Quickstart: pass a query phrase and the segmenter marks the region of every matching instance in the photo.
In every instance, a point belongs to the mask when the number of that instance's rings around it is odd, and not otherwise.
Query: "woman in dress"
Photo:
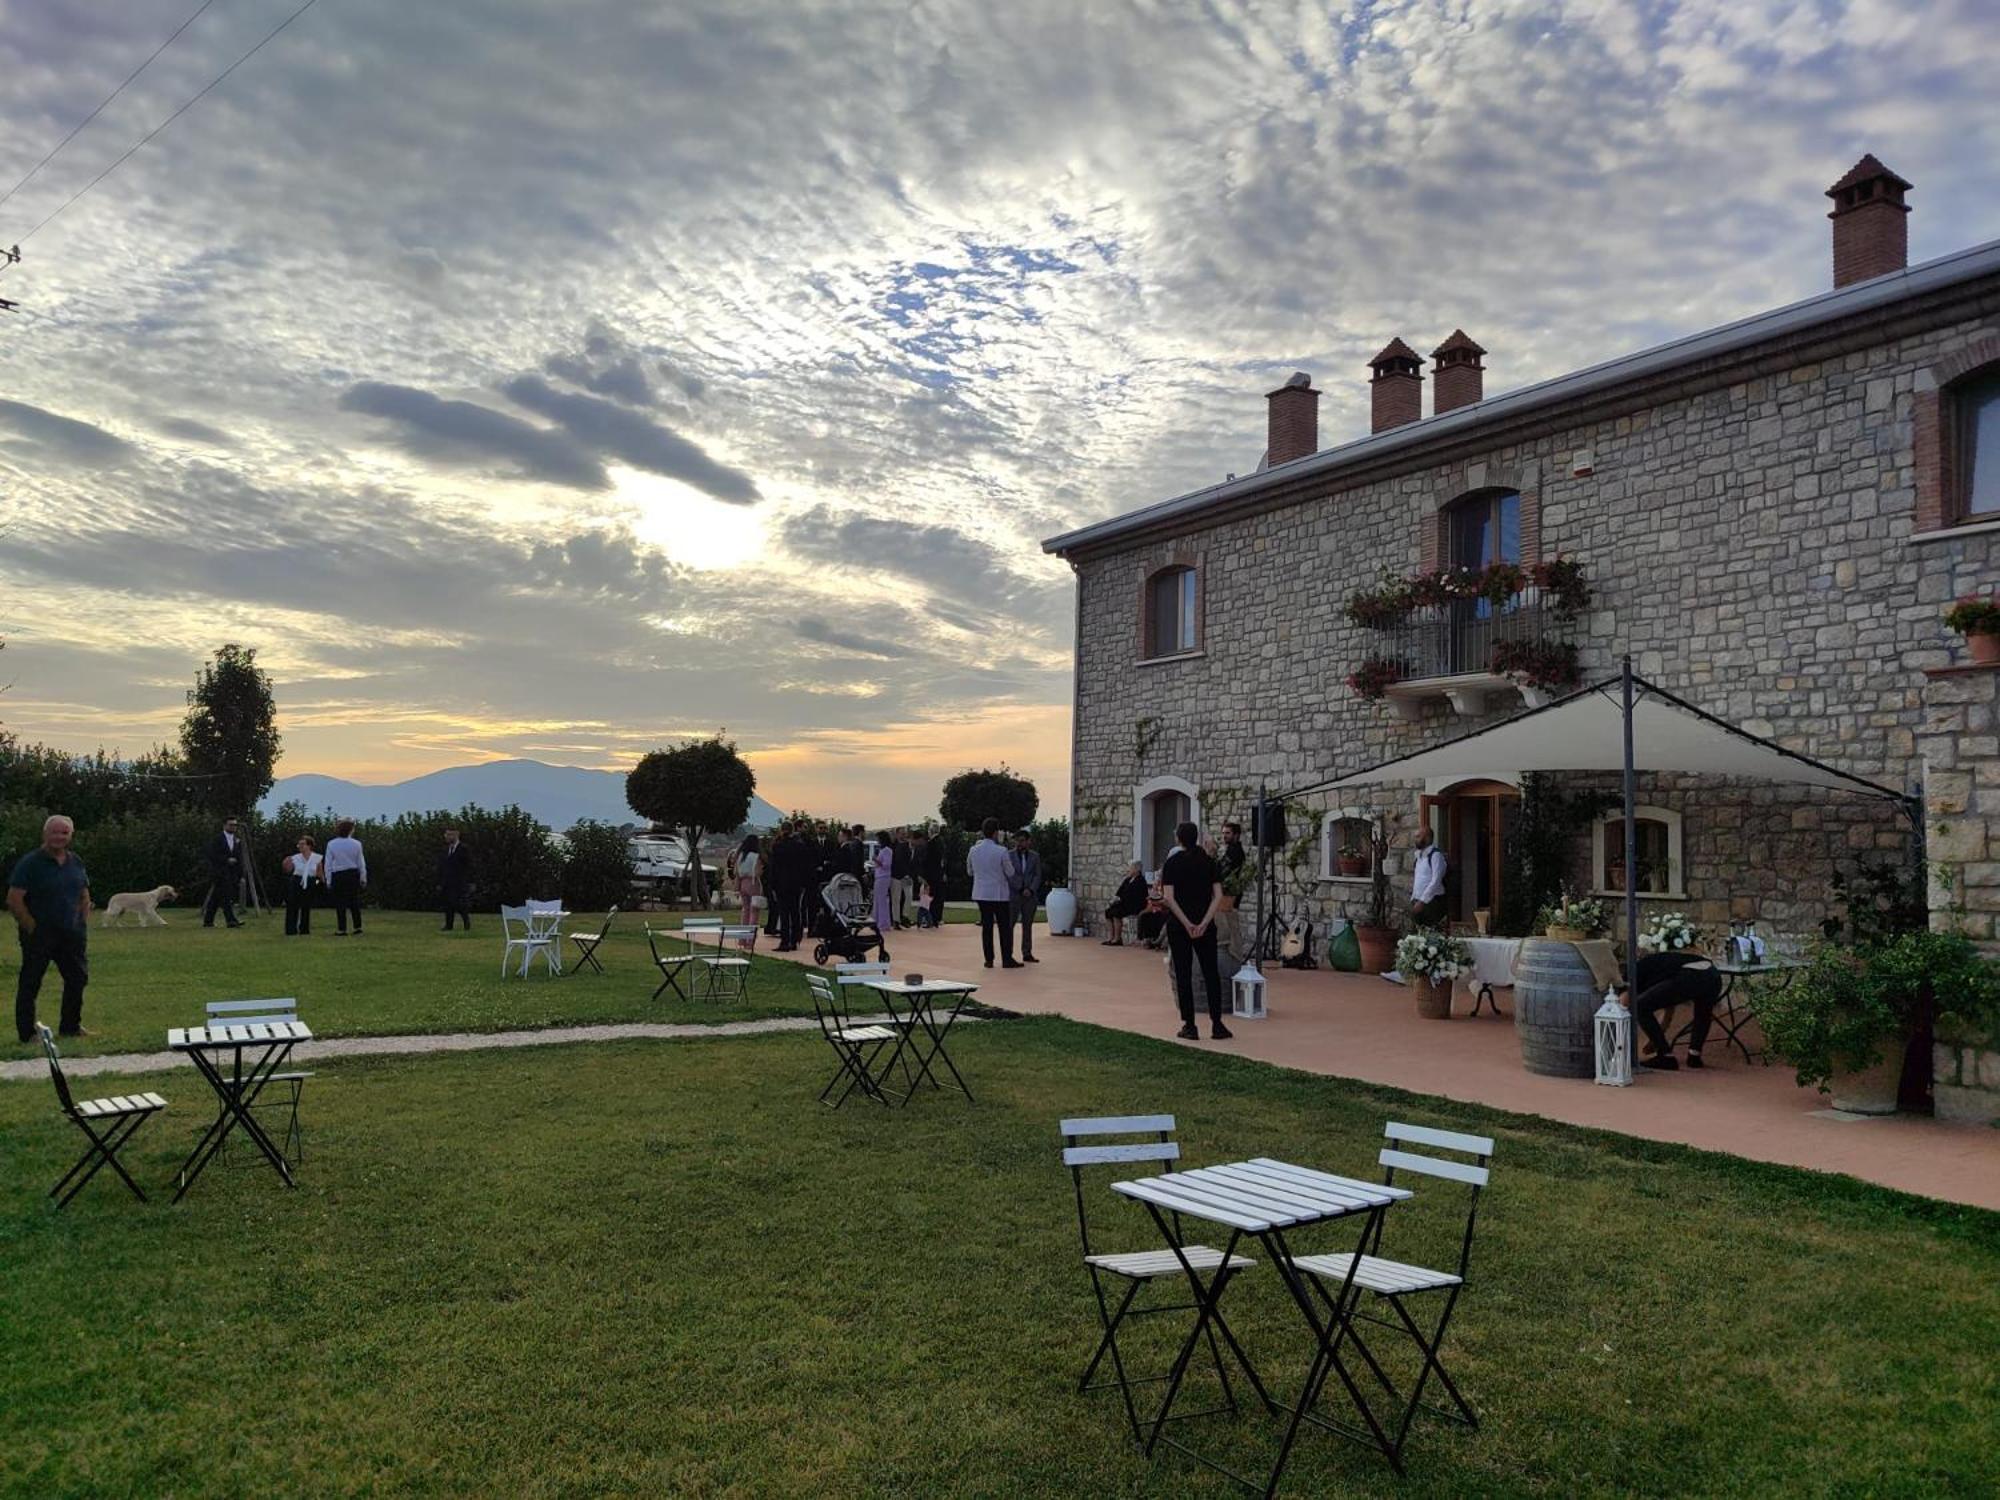
[[[309,935],[312,904],[321,882],[322,856],[314,851],[314,840],[309,836],[302,835],[297,842],[296,852],[282,860],[285,877],[285,935]]]
[[[742,925],[754,927],[758,921],[757,903],[762,893],[762,868],[761,841],[758,834],[748,834],[732,857],[735,885],[740,904],[739,920]],[[746,948],[754,946],[754,936],[740,944]]]
[[[886,832],[878,830],[876,837],[877,845],[872,864],[873,872],[872,895],[874,921],[879,934],[892,930],[891,906],[893,891],[893,867],[894,851],[891,839]]]

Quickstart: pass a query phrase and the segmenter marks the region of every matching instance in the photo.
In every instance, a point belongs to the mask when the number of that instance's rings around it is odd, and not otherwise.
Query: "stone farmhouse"
[[[1177,821],[1245,818],[1258,784],[1300,788],[1420,750],[1617,672],[1625,653],[1651,682],[1751,732],[1870,780],[1923,795],[1936,904],[1991,942],[2000,889],[2000,682],[1941,621],[1952,599],[2000,582],[2000,241],[1908,266],[1909,183],[1868,155],[1830,187],[1833,289],[1804,301],[1487,399],[1485,349],[1459,329],[1432,348],[1430,416],[1423,415],[1424,356],[1398,336],[1371,361],[1372,426],[1368,436],[1320,449],[1316,391],[1303,373],[1268,394],[1268,448],[1259,470],[1049,539],[1077,574],[1072,875],[1084,911],[1100,908],[1131,859],[1157,868]],[[1813,932],[1835,903],[1835,872],[1908,855],[1914,825],[1893,804],[1808,788],[1643,776],[1636,879],[1650,909],[1672,905],[1709,930],[1752,919],[1769,932]],[[1370,826],[1389,817],[1399,916],[1409,835],[1430,825],[1451,860],[1455,918],[1507,910],[1508,849],[1521,805],[1519,769],[1498,764],[1477,781],[1387,784],[1311,806],[1286,893],[1318,917],[1366,918]],[[1573,886],[1609,895],[1625,891],[1623,824],[1615,810],[1575,836]],[[1495,563],[1521,570],[1487,598],[1450,594],[1439,577],[1494,578]]]

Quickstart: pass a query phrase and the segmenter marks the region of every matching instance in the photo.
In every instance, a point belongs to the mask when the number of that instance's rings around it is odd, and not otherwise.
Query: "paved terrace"
[[[1832,1113],[1824,1096],[1795,1084],[1789,1068],[1749,1064],[1710,1041],[1708,1070],[1643,1075],[1627,1090],[1535,1075],[1524,1070],[1511,1020],[1469,1016],[1465,995],[1452,1022],[1422,1021],[1407,990],[1372,976],[1272,968],[1267,971],[1268,1020],[1232,1022],[1233,1040],[1176,1044],[1235,1052],[1271,1063],[1786,1165],[1846,1174],[1911,1193],[2000,1210],[2000,1129],[1906,1116],[1867,1118]],[[1134,946],[1107,949],[1095,939],[1053,938],[1037,930],[1038,965],[1015,971],[981,969],[978,927],[954,924],[936,931],[892,934],[893,970],[981,981],[980,1000],[1025,1013],[1047,1013],[1170,1040],[1179,1024],[1162,955]]]

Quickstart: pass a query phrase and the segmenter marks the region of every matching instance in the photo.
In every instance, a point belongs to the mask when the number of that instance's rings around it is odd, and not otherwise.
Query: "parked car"
[[[639,893],[659,899],[670,899],[681,893],[687,881],[690,858],[686,841],[672,834],[632,834],[627,843],[633,867],[633,886]],[[718,885],[720,872],[716,866],[703,863],[707,887],[712,892]]]

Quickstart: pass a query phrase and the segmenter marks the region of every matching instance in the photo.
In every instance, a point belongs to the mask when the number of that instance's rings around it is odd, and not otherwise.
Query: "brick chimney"
[[[1481,361],[1486,351],[1459,328],[1433,351],[1433,415],[1440,415],[1464,406],[1478,403],[1483,398],[1483,365]]]
[[[1371,361],[1371,432],[1377,433],[1421,419],[1421,357],[1399,338],[1394,338]]]
[[[1320,393],[1312,387],[1309,373],[1301,371],[1294,373],[1281,388],[1268,393],[1268,437],[1265,463],[1268,468],[1317,452],[1317,410]]]
[[[1868,153],[1826,192],[1835,205],[1829,215],[1833,225],[1833,284],[1835,289],[1907,267],[1907,216],[1910,210],[1903,197],[1913,186]]]

